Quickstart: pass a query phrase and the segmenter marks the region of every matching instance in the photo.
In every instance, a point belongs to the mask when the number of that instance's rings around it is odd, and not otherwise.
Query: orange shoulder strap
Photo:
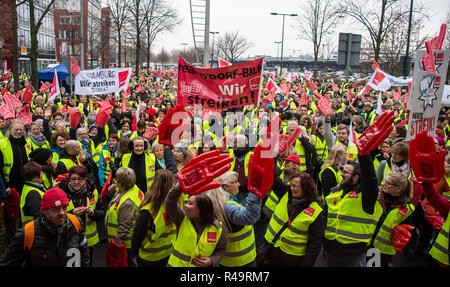
[[[34,240],[34,231],[35,233],[34,226],[34,221],[31,221],[24,225],[24,244],[23,246],[24,250],[31,250]]]
[[[79,221],[76,217],[75,215],[69,213],[67,214],[69,219],[74,226],[77,232],[79,233],[81,230],[81,225]]]

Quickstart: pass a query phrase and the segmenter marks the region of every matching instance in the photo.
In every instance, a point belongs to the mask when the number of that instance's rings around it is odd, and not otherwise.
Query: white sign
[[[436,132],[437,118],[438,118],[444,89],[448,66],[449,56],[449,50],[437,50],[433,51],[436,67],[436,73],[423,71],[420,61],[425,54],[425,51],[418,51],[416,55],[414,74],[412,84],[412,90],[409,101],[410,112],[409,117],[407,137],[407,141],[415,137],[419,132],[426,130],[428,135],[435,136]]]
[[[114,93],[120,91],[124,89],[126,90],[131,76],[131,68],[110,68],[108,69],[104,69],[82,70],[75,78],[75,94],[82,95],[92,95]]]

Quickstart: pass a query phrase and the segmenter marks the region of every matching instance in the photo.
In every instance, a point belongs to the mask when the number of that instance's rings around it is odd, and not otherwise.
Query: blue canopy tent
[[[43,81],[47,80],[52,81],[54,76],[55,70],[56,70],[58,78],[58,80],[63,81],[64,81],[69,74],[69,72],[63,63],[60,64],[54,67],[41,70],[38,71],[38,74],[39,80],[43,80]]]
[[[52,82],[53,80],[54,75],[55,71],[56,70],[59,82],[60,82],[60,86],[65,86],[66,90],[70,91],[70,86],[66,83],[65,79],[69,76],[69,72],[64,64],[65,63],[60,63],[60,64],[54,67],[49,68],[41,70],[38,71],[39,85],[39,89],[41,85],[40,81],[44,81],[42,82],[48,81]]]

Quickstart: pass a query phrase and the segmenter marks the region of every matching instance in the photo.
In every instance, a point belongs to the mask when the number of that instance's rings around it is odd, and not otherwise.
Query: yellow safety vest
[[[95,245],[100,241],[97,229],[97,225],[95,220],[90,218],[86,212],[83,216],[85,217],[85,235],[87,242],[90,247]],[[98,192],[95,188],[93,192],[94,196],[92,199],[87,198],[87,202],[83,203],[83,207],[87,203],[86,207],[87,207],[91,206],[94,211],[99,198],[98,193]],[[69,200],[69,205],[67,209],[69,211],[70,211],[76,208],[75,207],[72,201],[73,200]]]
[[[268,193],[267,198],[265,203],[265,207],[267,207],[270,211],[274,212],[277,205],[278,205],[279,201],[279,199],[275,192],[272,190]],[[284,171],[283,171],[280,176],[280,179],[283,180],[284,178]],[[284,168],[284,163],[283,166]]]
[[[5,177],[7,184],[10,180],[9,175],[10,177],[10,172],[14,163],[13,151],[12,148],[11,143],[7,137],[4,137],[0,139],[0,149],[3,155],[3,173]],[[31,147],[29,143],[26,143],[25,146],[27,156],[29,159],[29,155],[31,152]]]
[[[429,253],[433,258],[442,263],[448,265],[450,265],[449,256],[450,256],[449,251],[449,246],[450,220],[450,216],[447,216],[447,217],[435,241],[432,246],[431,251],[430,249]]]
[[[302,144],[299,139],[296,139],[295,143],[295,147],[297,151],[297,156],[299,157],[300,161],[300,170],[302,171],[306,171],[307,168],[306,163],[306,155],[305,150]]]
[[[337,184],[336,186],[339,186],[342,181],[343,178],[342,177],[340,169],[337,173],[335,170],[332,166],[329,166],[323,169],[319,172],[318,177],[321,183],[322,181],[323,183],[322,176],[323,172],[327,169],[330,169],[333,173],[335,177]],[[322,197],[324,197],[324,195],[322,192]]]
[[[71,159],[67,158],[63,158],[58,161],[62,162],[65,166],[67,171],[69,171],[70,168],[75,166],[79,165],[78,162],[75,162]]]
[[[253,261],[256,257],[255,239],[254,230],[252,225],[246,225],[240,230],[234,233],[230,232],[228,235],[228,241],[226,247],[225,255],[220,262],[221,265],[228,267],[236,267],[245,265]],[[242,206],[241,204],[233,200],[229,200],[224,204],[229,203],[237,205]]]
[[[155,164],[156,158],[155,160],[155,156],[152,152],[151,154],[145,153],[145,164],[146,168],[145,173],[146,171],[147,190],[152,184],[154,179],[155,173]],[[132,154],[133,153],[126,153],[128,154],[124,154],[121,163],[122,167],[128,167]]]
[[[94,141],[90,141],[90,145],[91,153],[92,158],[97,165],[100,158],[100,154],[95,147],[95,146],[93,142]],[[80,146],[80,148],[82,148],[82,144],[80,140],[77,140]]]
[[[400,224],[405,220],[412,214],[415,209],[414,204],[409,204],[403,208],[395,208],[389,212],[375,238],[374,247],[378,249],[380,253],[390,255],[395,255],[396,253],[395,249],[393,248],[393,244],[390,239],[392,231],[394,227]]]
[[[350,160],[355,161],[357,158],[358,154],[358,150],[356,145],[352,143],[349,142],[347,146],[346,147],[347,159]],[[340,144],[344,146],[346,146],[338,140],[336,140],[336,144]]]
[[[162,204],[156,216],[153,220],[155,228],[155,232],[148,232],[140,248],[139,253],[139,257],[147,261],[158,261],[169,256],[173,249],[172,241],[174,241],[176,237],[176,226],[172,221],[169,225],[166,219],[167,215],[164,204]],[[149,203],[140,209],[150,211],[152,209],[153,203]]]
[[[248,152],[245,157],[244,161],[245,171],[245,175],[247,178],[248,174],[248,170],[249,160],[252,153],[253,155],[253,152]],[[234,169],[236,159],[234,158],[234,154],[232,149],[231,148],[230,155],[232,158],[233,156],[233,161],[231,163],[230,171],[233,171]]]
[[[316,150],[317,156],[322,162],[324,162],[328,155],[328,147],[324,138],[323,142],[318,136],[314,134],[313,136],[314,140],[314,145]]]
[[[118,202],[116,202],[109,207],[107,218],[107,229],[108,239],[109,243],[112,239],[117,237],[118,231],[118,214],[121,206],[126,200],[130,199],[137,206],[139,206],[144,196],[144,195],[140,189],[135,185],[123,195]],[[136,217],[134,216],[131,228],[126,237],[124,242],[127,248],[131,248],[131,237],[133,233]]]
[[[197,234],[195,229],[189,218],[185,216],[179,228],[176,239],[173,243],[174,247],[168,261],[168,265],[172,267],[195,267],[195,265],[191,263],[194,258],[201,257],[208,257],[212,255],[222,234],[222,224],[218,229],[215,225],[211,224],[205,227],[198,241],[197,240]]]
[[[299,214],[283,232],[279,237],[279,239],[274,243],[274,247],[278,247],[285,253],[295,256],[301,256],[305,255],[308,242],[308,234],[309,226],[315,221],[317,217],[323,210],[317,202],[313,201],[310,205]],[[281,229],[290,219],[287,209],[288,199],[288,191],[282,198],[276,208],[269,223],[265,236],[267,242],[271,243],[276,235]]]
[[[27,138],[27,142],[30,146],[32,152],[33,151],[36,149],[41,148],[50,149],[50,143],[49,145],[48,141],[45,141],[43,145],[40,146],[36,144],[33,140],[30,139],[32,138]]]
[[[325,231],[325,238],[329,240],[336,240],[342,244],[365,243],[369,244],[383,210],[378,201],[376,202],[373,214],[365,213],[362,207],[362,194],[355,191],[349,192],[343,197],[343,190],[338,190],[325,197],[328,207],[327,225]]]
[[[44,191],[41,190],[37,187],[32,186],[25,184],[23,187],[20,199],[20,206],[21,220],[23,225],[24,225],[29,222],[34,220],[35,218],[32,216],[26,216],[24,213],[23,209],[25,205],[27,196],[30,191],[34,190],[38,192],[42,200],[43,194],[44,196]]]

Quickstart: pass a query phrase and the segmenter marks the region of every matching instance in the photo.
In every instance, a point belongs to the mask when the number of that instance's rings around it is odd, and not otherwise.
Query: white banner
[[[448,50],[438,50],[433,52],[435,59],[436,69],[436,73],[424,71],[421,67],[420,62],[426,51],[418,51],[416,54],[416,59],[411,92],[408,106],[410,110],[409,117],[407,137],[406,140],[408,141],[424,130],[426,130],[428,135],[435,136],[436,132],[437,121],[439,114],[447,73],[448,65],[450,54]]]
[[[408,86],[408,82],[412,81],[410,80],[412,79],[404,79],[393,76],[388,74],[381,70],[377,68],[372,75],[368,82],[369,85],[375,90],[382,91],[386,91],[393,86]]]
[[[126,90],[132,73],[131,68],[110,68],[108,69],[104,69],[82,70],[75,78],[75,94],[82,95],[92,95],[114,93],[121,90],[125,89]]]

